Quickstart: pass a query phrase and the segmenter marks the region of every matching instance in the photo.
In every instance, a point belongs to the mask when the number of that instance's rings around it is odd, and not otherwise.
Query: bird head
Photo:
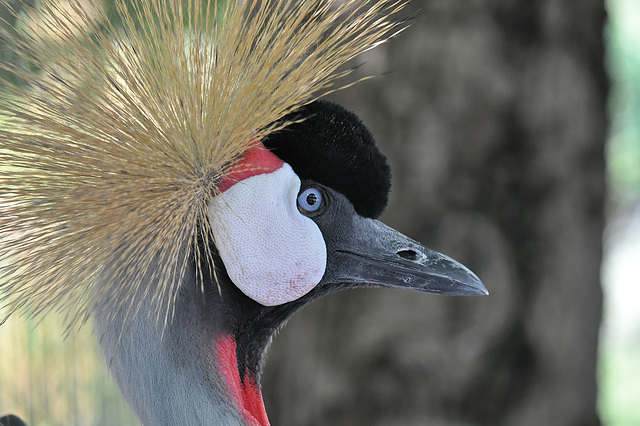
[[[487,295],[486,288],[474,274],[461,264],[418,243],[376,220],[386,205],[391,182],[390,169],[383,154],[377,149],[372,135],[356,116],[337,105],[318,100],[293,113],[288,119],[295,123],[269,136],[264,142],[255,142],[220,185],[223,190],[209,205],[209,218],[215,243],[211,249],[216,259],[216,270],[208,273],[217,280],[202,280],[206,299],[202,305],[204,322],[211,322],[211,310],[225,313],[212,321],[220,330],[215,337],[216,368],[225,372],[224,379],[243,415],[248,421],[267,422],[260,393],[259,381],[263,357],[273,334],[294,313],[316,298],[338,290],[360,287],[385,287],[410,289],[446,295]]]
[[[469,295],[482,294],[486,291],[477,277],[465,267],[446,257],[423,246],[376,220],[386,206],[391,182],[390,169],[384,156],[377,148],[372,135],[356,116],[337,105],[317,100],[285,118],[294,122],[248,150],[221,184],[222,192],[211,200],[208,213],[217,251],[231,280],[246,296],[264,306],[277,306],[302,299],[306,300],[337,289],[352,286],[379,286],[412,288],[433,293]]]

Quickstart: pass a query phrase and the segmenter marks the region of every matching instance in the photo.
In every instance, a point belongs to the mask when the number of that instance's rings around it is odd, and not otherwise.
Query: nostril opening
[[[409,260],[414,261],[418,259],[418,254],[416,251],[409,249],[405,249],[397,252],[398,255],[403,258]]]

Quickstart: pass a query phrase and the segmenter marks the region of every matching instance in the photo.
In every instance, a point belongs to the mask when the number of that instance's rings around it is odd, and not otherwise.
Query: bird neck
[[[218,424],[264,426],[269,425],[259,386],[259,367],[265,345],[261,348],[254,347],[249,351],[223,320],[227,306],[217,302],[218,297],[208,297],[202,294],[193,277],[187,276],[176,301],[174,318],[167,326],[145,311],[128,318],[125,311],[113,315],[105,304],[98,303],[93,310],[94,325],[101,349],[112,374],[122,394],[144,425],[184,424]],[[141,293],[142,300],[149,296]],[[257,354],[253,359],[248,353]],[[219,296],[215,290],[211,294]]]

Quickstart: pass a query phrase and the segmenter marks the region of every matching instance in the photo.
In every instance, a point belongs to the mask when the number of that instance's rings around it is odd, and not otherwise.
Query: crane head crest
[[[239,160],[260,141],[291,123],[287,115],[334,89],[338,79],[349,73],[340,68],[356,55],[380,44],[403,28],[392,16],[404,6],[405,0],[364,1],[298,0],[249,1],[181,0],[116,1],[115,14],[105,9],[100,1],[40,1],[37,8],[21,1],[11,20],[0,28],[3,47],[11,53],[1,63],[0,88],[0,304],[9,314],[16,312],[37,316],[53,310],[65,312],[71,324],[84,321],[97,301],[105,302],[116,311],[138,312],[141,308],[131,294],[150,292],[154,306],[147,308],[161,320],[169,321],[181,279],[193,255],[203,263],[211,256],[198,242],[211,237],[207,206],[229,183]]]

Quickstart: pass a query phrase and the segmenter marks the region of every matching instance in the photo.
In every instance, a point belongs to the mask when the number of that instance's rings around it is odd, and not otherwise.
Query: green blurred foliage
[[[606,345],[600,353],[599,382],[600,389],[599,408],[601,419],[604,425],[611,426],[635,426],[640,425],[640,385],[637,380],[640,376],[640,341],[634,344],[620,345]]]
[[[12,413],[24,419],[31,426],[66,425],[92,425],[97,426],[126,425],[138,425],[137,420],[122,400],[115,385],[109,377],[102,357],[99,353],[90,325],[86,325],[79,330],[74,330],[65,338],[64,316],[50,315],[40,322],[13,316],[0,327],[0,415]],[[0,319],[4,315],[0,309]]]
[[[609,15],[609,23],[605,32],[605,39],[607,50],[607,63],[612,83],[612,88],[609,105],[611,117],[611,130],[608,148],[608,168],[610,183],[614,196],[636,199],[640,198],[640,0],[607,0],[607,7]]]
[[[607,165],[610,195],[614,202],[633,206],[640,202],[640,0],[607,0],[606,4],[609,17],[609,22],[604,33],[607,56],[607,65],[612,84],[609,102],[611,125],[610,137],[607,148]],[[629,426],[640,425],[640,341],[612,339],[604,328],[599,365],[599,411],[603,424],[609,426]]]

